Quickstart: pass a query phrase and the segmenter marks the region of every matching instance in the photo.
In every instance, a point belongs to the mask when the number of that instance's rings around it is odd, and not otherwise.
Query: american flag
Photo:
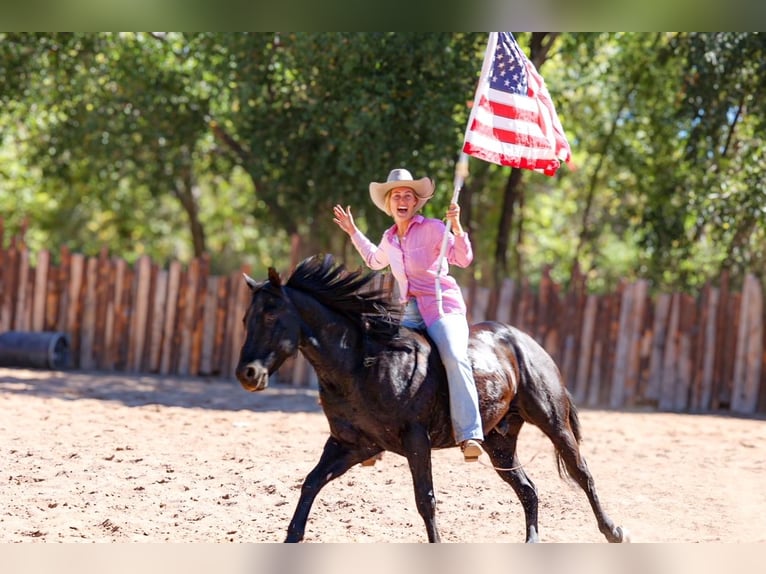
[[[562,161],[568,162],[571,158],[571,150],[543,79],[519,47],[511,33],[503,32],[491,32],[482,69],[466,131],[463,150],[467,154],[496,164],[533,170],[554,176]]]

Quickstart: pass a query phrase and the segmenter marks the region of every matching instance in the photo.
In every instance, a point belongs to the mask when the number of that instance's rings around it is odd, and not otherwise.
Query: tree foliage
[[[161,260],[209,252],[215,269],[226,271],[241,264],[288,267],[290,257],[325,249],[355,259],[343,234],[331,222],[331,205],[350,204],[361,226],[375,239],[390,222],[368,199],[367,182],[383,180],[392,166],[435,177],[438,195],[426,206],[426,214],[441,217],[451,196],[452,176],[486,42],[486,34],[452,33],[0,33],[0,205],[6,229],[27,229],[27,241],[48,247],[66,243],[72,248],[94,253],[104,246],[130,259],[146,252]],[[766,58],[763,33],[724,33],[522,34],[518,37],[545,77],[573,151],[573,165],[550,178],[529,172],[520,173],[474,160],[460,203],[478,255],[470,273],[483,280],[513,275],[534,280],[545,266],[563,280],[576,265],[588,274],[592,287],[607,286],[622,278],[647,277],[659,288],[692,288],[728,269],[735,275],[766,272],[764,145]]]

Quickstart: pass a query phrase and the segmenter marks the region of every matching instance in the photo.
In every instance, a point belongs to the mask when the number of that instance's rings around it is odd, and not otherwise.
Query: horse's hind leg
[[[566,417],[556,424],[552,423],[544,426],[540,426],[541,430],[549,437],[555,446],[559,463],[560,475],[562,468],[562,462],[568,475],[585,491],[598,524],[599,529],[609,542],[628,542],[628,537],[621,527],[615,525],[602,507],[596,491],[594,480],[579,449],[578,438],[580,434],[579,421],[576,408],[567,394],[565,399]]]
[[[485,435],[484,448],[499,476],[512,487],[520,501],[524,510],[526,526],[526,543],[538,542],[539,538],[538,529],[538,497],[535,485],[527,475],[520,463],[516,453],[518,434],[523,424],[523,420],[519,417],[513,417],[507,433],[501,435],[496,429]]]
[[[597,521],[599,529],[609,542],[622,542],[626,541],[622,527],[616,526],[604,510],[597,495],[594,480],[588,468],[584,458],[580,453],[577,443],[571,439],[561,442],[562,446],[556,445],[558,454],[565,465],[567,472],[579,485],[585,491]]]
[[[436,501],[433,488],[433,484],[431,460],[431,445],[427,430],[419,426],[412,426],[403,433],[402,441],[410,469],[412,475],[417,509],[425,524],[429,542],[440,542],[435,516]]]
[[[345,473],[348,469],[375,453],[352,451],[331,436],[327,441],[319,461],[312,471],[308,474],[302,486],[299,500],[288,528],[285,542],[300,542],[304,536],[306,523],[313,503],[320,490],[329,482]]]

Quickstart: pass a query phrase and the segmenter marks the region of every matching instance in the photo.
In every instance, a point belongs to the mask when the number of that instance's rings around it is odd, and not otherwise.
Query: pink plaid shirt
[[[446,225],[440,220],[423,217],[419,214],[414,216],[400,244],[395,225],[385,231],[379,245],[374,245],[360,230],[353,234],[351,240],[369,268],[379,270],[389,265],[399,288],[400,300],[404,303],[414,297],[424,321],[428,327],[439,318],[435,281],[440,249]],[[442,306],[445,314],[457,313],[466,314],[466,306],[459,286],[454,278],[448,274],[448,263],[466,268],[473,260],[472,246],[466,233],[459,237],[450,233],[440,281],[442,293]]]

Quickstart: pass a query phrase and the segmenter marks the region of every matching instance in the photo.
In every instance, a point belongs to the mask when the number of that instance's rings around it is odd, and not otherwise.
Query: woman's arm
[[[367,266],[374,270],[379,270],[385,268],[389,263],[388,257],[385,251],[371,242],[356,226],[349,205],[345,209],[341,206],[337,204],[334,208],[334,217],[333,221],[347,233],[351,239],[352,243],[359,253]]]

